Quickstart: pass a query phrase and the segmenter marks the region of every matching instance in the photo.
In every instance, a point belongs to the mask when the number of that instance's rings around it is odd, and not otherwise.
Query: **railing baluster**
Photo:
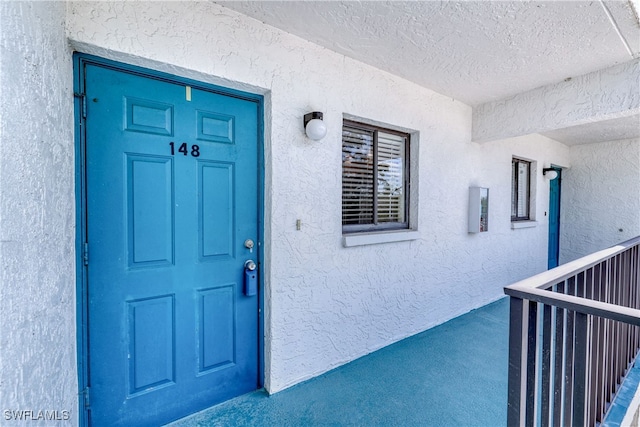
[[[573,403],[572,420],[571,425],[578,426],[585,426],[586,380],[587,372],[586,368],[587,342],[588,315],[579,312],[575,314],[575,342],[574,365]]]
[[[597,359],[593,356],[597,355],[597,323],[594,318],[589,317],[589,323],[587,333],[587,342],[586,359],[585,363],[586,367],[586,380],[585,425],[591,426],[595,425],[595,390],[597,370],[597,364],[593,362]],[[588,299],[594,299],[595,292],[594,283],[594,270],[591,268],[585,271],[585,292],[583,296]]]
[[[639,292],[638,287],[639,283],[638,278],[638,271],[640,258],[639,256],[638,248],[634,248],[632,252],[631,259],[630,282],[630,286],[632,290],[631,307],[635,308],[639,308]],[[638,348],[638,334],[639,332],[637,327],[634,327],[634,332],[633,334],[634,338],[635,350],[639,349]]]
[[[621,271],[620,286],[622,290],[623,304],[626,308],[630,306],[630,291],[629,287],[623,285],[629,281],[629,253],[626,252],[621,255]],[[622,323],[623,334],[624,356],[623,360],[624,364],[624,371],[623,375],[626,375],[631,365],[631,352],[632,354],[631,344],[630,327],[627,323]]]
[[[615,360],[614,343],[615,327],[614,322],[608,320],[606,326],[606,378],[605,400],[610,403],[612,395],[615,391]],[[614,287],[612,284],[612,261],[610,258],[606,263],[606,282],[605,286],[607,295],[607,302],[614,304]]]
[[[510,297],[510,315],[509,338],[509,358],[508,381],[508,393],[507,426],[512,427],[520,426],[524,412],[521,410],[523,397],[522,388],[522,370],[523,342],[524,338],[523,327],[523,312],[524,300],[516,297]]]
[[[563,386],[564,382],[563,358],[564,352],[564,334],[565,316],[566,310],[556,307],[556,314],[554,340],[554,392],[553,415],[553,427],[562,426],[562,406],[564,390]],[[564,293],[564,283],[557,285],[557,292]]]
[[[630,290],[629,301],[629,307],[636,308],[637,299],[636,278],[636,253],[635,248],[629,252],[629,286]],[[633,326],[632,325],[630,335],[630,346],[632,353],[636,353],[638,349],[637,332],[637,327]]]
[[[601,362],[604,358],[604,325],[605,319],[597,318],[597,352],[594,358],[595,363],[593,368],[596,374],[596,382],[593,389],[594,399],[594,422],[601,422],[601,416],[605,411],[606,402],[603,397],[604,379],[604,371]]]
[[[572,411],[572,425],[580,426],[584,426],[586,422],[586,412],[587,376],[588,346],[588,317],[585,313],[574,312],[574,352],[573,369],[574,367],[573,382]],[[576,275],[575,289],[576,289],[575,295],[584,298],[586,295],[586,285],[587,273],[581,272]]]
[[[623,342],[623,324],[620,322],[616,322],[616,338],[615,342],[616,360],[616,392],[618,391],[620,384],[620,380],[622,377],[626,368],[626,364],[623,360],[624,355],[623,353],[624,349]],[[621,255],[617,255],[615,259],[615,281],[614,281],[616,289],[616,305],[620,305],[623,306],[622,287],[620,283],[621,265]]]
[[[545,304],[543,308],[543,326],[542,328],[543,336],[541,360],[542,380],[541,413],[541,427],[548,427],[550,419],[550,391],[551,369],[551,350],[552,318],[552,307]]]
[[[620,383],[619,379],[624,368],[622,366],[621,360],[622,356],[621,347],[621,340],[622,334],[620,322],[615,322],[615,337],[613,342],[615,355],[615,370],[614,374],[615,388],[614,393],[617,393]],[[613,279],[612,283],[614,287],[614,303],[617,305],[622,305],[621,290],[619,284],[619,268],[620,256],[618,255],[614,258],[613,267]]]
[[[536,375],[536,363],[537,331],[537,313],[538,303],[529,300],[528,309],[528,327],[526,361],[526,394],[527,398],[526,403],[525,427],[533,427],[535,424],[536,415],[535,406],[535,398],[537,386]]]
[[[573,395],[573,387],[574,379],[573,375],[574,349],[575,338],[574,331],[574,326],[575,312],[568,310],[566,313],[565,348],[565,382],[564,386],[565,390],[564,395],[564,408],[563,421],[562,425],[573,425],[571,415],[572,417]],[[571,295],[575,295],[576,288],[575,276],[569,278],[567,282],[567,294]]]
[[[601,364],[599,362],[603,357],[603,337],[604,319],[597,317],[593,321],[594,328],[593,337],[594,337],[591,369],[593,373],[593,380],[591,392],[592,408],[592,415],[589,421],[589,425],[595,425],[595,423],[601,421],[598,415],[604,412],[604,401],[602,400],[603,374]],[[601,286],[601,269],[599,263],[592,268],[593,288],[593,299],[600,301],[602,297]]]

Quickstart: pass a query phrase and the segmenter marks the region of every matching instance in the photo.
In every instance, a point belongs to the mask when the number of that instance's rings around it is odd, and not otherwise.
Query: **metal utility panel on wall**
[[[468,231],[470,233],[488,232],[488,211],[489,189],[480,187],[469,187],[469,208]]]

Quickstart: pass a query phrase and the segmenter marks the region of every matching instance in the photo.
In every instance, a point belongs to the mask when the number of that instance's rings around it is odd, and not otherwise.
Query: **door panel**
[[[174,248],[174,214],[173,159],[159,156],[145,156],[125,154],[127,170],[127,176],[125,181],[127,186],[127,234],[129,261],[129,267],[133,268],[154,265],[172,265]]]
[[[561,173],[561,169],[557,168],[558,177],[550,182],[549,220],[549,232],[548,255],[548,268],[550,269],[558,266],[559,260],[559,243],[560,221],[560,193]]]
[[[87,274],[89,333],[88,347],[89,385],[91,392],[90,420],[93,425],[155,425],[166,423],[258,387],[258,298],[243,295],[244,260],[259,258],[257,246],[252,254],[243,244],[245,239],[258,240],[258,103],[193,88],[188,101],[184,85],[89,64],[84,69],[87,101],[86,138],[87,237],[90,256]]]
[[[235,186],[235,176],[233,164],[229,163],[211,162],[200,161],[198,165],[198,182],[201,196],[199,200],[199,219],[201,227],[200,256],[204,258],[213,257],[234,257],[234,232],[235,226],[234,221],[236,216],[233,190]]]
[[[173,384],[175,380],[175,306],[173,294],[127,302],[128,343],[129,375],[128,395],[132,396],[158,386]],[[153,330],[153,334],[148,332]]]
[[[234,329],[235,323],[235,286],[228,284],[211,289],[203,290],[198,292],[199,303],[198,307],[199,321],[199,373],[203,374],[233,366],[236,362],[236,346]]]

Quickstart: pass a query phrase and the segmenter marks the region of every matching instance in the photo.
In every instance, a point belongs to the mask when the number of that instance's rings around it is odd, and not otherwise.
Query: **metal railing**
[[[594,426],[601,423],[627,370],[634,362],[640,343],[640,236],[616,246],[587,256],[506,287],[505,292],[510,298],[509,364],[507,422],[509,426]]]

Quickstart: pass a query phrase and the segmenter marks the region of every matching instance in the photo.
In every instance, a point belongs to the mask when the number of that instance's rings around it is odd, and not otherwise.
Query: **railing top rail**
[[[505,293],[507,289],[516,289],[524,291],[531,289],[546,289],[567,279],[623,252],[636,245],[640,245],[640,235],[634,238],[611,247],[594,253],[538,274],[505,287]]]
[[[569,310],[592,315],[630,324],[640,326],[640,310],[594,300],[589,300],[584,298],[566,294],[551,292],[547,290],[534,288],[524,291],[517,289],[510,288],[504,290],[507,295],[558,307]]]
[[[640,310],[566,294],[548,291],[551,287],[566,280],[635,246],[640,246],[640,236],[634,238],[607,249],[592,254],[518,282],[504,288],[504,293],[510,296],[542,303],[574,311],[597,316],[640,326]]]

